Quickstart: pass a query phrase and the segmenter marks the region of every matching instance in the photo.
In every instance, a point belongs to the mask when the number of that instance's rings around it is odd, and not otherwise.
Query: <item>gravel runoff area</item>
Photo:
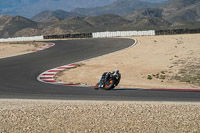
[[[130,132],[130,133],[137,132],[151,133],[160,132],[170,132],[179,133],[190,132],[196,133],[200,131],[200,103],[185,103],[181,102],[177,103],[165,102],[133,102],[99,101],[62,101],[40,100],[16,100],[0,99],[0,118],[1,122],[0,127],[0,133],[20,133],[25,132],[29,133],[33,132],[52,133],[64,132],[62,133],[71,132],[115,132],[119,133]]]
[[[25,42],[8,42],[4,43],[0,42],[0,59],[3,58],[14,56],[30,53],[35,51],[34,50],[38,48],[47,46],[47,43],[41,42],[36,42],[29,41]]]

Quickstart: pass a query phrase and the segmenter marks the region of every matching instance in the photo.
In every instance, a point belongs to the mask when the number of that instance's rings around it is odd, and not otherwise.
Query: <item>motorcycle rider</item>
[[[118,85],[121,78],[121,75],[118,69],[114,70],[116,71],[110,72],[104,72],[104,74],[102,76],[100,81],[99,82],[99,83],[98,87],[101,88],[99,87],[104,87],[105,83],[110,77],[118,75],[119,78],[116,82],[116,87]],[[98,89],[98,88],[97,87],[97,89]]]

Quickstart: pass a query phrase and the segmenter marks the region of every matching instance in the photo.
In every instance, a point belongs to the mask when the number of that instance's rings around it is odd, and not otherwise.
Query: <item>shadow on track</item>
[[[132,90],[134,91],[137,90],[142,90],[144,89],[136,88],[117,88],[112,90],[117,91]]]
[[[163,92],[199,92],[200,94],[200,91],[198,90],[191,89],[193,90],[186,89],[188,90],[180,89],[181,90],[177,89],[148,89],[134,88],[120,88],[118,89],[112,89],[116,91],[122,91],[127,90],[131,91],[129,90],[138,91],[155,91],[160,92],[158,91]]]

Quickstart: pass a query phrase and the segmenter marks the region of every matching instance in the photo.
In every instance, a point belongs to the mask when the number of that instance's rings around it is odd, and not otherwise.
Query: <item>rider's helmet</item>
[[[119,73],[119,71],[120,70],[116,69],[114,75]]]

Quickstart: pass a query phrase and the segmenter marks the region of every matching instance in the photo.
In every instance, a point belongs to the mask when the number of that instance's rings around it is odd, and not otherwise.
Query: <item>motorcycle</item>
[[[115,75],[112,73],[104,73],[102,76],[101,80],[96,84],[94,88],[97,89],[101,89],[110,90],[115,88],[119,83],[121,78],[121,74],[115,74]]]

